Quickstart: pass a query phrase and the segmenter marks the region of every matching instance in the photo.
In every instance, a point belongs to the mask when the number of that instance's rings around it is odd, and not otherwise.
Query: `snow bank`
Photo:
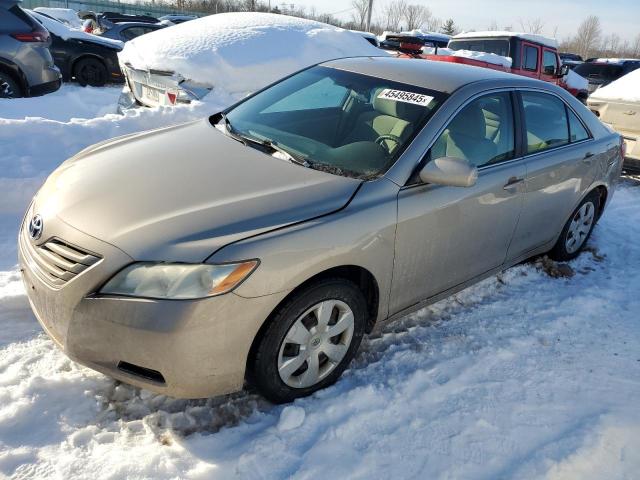
[[[535,42],[554,48],[559,47],[556,39],[549,38],[541,35],[521,32],[501,31],[473,31],[471,32],[465,32],[455,35],[452,39],[477,38],[508,37],[516,37]]]
[[[87,33],[81,30],[72,29],[60,22],[50,18],[35,11],[31,11],[27,11],[50,32],[60,37],[65,40],[72,39],[76,39],[94,43],[98,43],[119,50],[121,50],[124,44],[123,42]]]
[[[52,17],[58,20],[63,23],[70,28],[74,29],[81,30],[83,22],[78,16],[76,11],[71,9],[63,8],[37,7],[33,9],[36,13],[37,12],[43,13]]]
[[[569,88],[573,88],[579,90],[588,90],[588,80],[575,72],[573,70],[569,70],[567,75],[564,77],[564,81]]]
[[[431,47],[423,47],[422,52],[429,55],[435,54],[445,56],[452,56],[472,59],[502,66],[506,68],[510,68],[512,64],[511,58],[498,55],[493,53],[489,53],[466,50],[452,50],[448,48],[438,48],[436,53],[436,49]]]
[[[623,76],[617,80],[607,85],[596,90],[590,97],[591,98],[601,100],[619,100],[629,102],[640,102],[640,69],[637,69]]]
[[[316,63],[341,57],[371,55],[386,55],[383,51],[374,47],[359,34],[322,23],[283,15],[260,13],[223,13],[209,16],[141,36],[127,43],[123,51],[119,55],[120,61],[131,63],[135,68],[167,70],[177,72],[185,78],[221,89],[231,94],[247,93],[258,89],[284,76]]]

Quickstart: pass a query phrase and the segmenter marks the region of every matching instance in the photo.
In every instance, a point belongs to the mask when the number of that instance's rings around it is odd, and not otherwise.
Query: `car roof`
[[[113,29],[117,28],[124,29],[124,28],[141,26],[142,27],[154,27],[163,28],[166,26],[164,25],[159,23],[153,24],[155,23],[141,22],[121,22],[114,25]]]
[[[525,77],[486,68],[447,62],[402,58],[390,56],[382,56],[378,57],[356,57],[333,60],[320,64],[329,67],[376,77],[442,92],[450,93],[465,85],[479,81],[496,80],[514,81],[514,79],[525,80]],[[538,86],[542,82],[526,79],[528,83]]]

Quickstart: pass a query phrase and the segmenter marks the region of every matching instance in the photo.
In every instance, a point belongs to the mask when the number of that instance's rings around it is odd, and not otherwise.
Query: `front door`
[[[398,196],[398,219],[390,313],[394,313],[500,266],[504,261],[521,211],[525,169],[524,163],[515,158],[512,98],[508,91],[486,95],[472,101],[457,114],[433,145],[426,159],[440,158],[444,156],[462,158],[480,169],[476,185],[467,188],[418,183],[401,189]]]

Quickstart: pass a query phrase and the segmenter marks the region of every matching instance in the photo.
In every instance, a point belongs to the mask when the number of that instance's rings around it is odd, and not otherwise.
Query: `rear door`
[[[464,159],[479,168],[479,176],[476,185],[467,188],[428,184],[417,181],[401,189],[398,195],[398,218],[394,270],[390,308],[394,313],[467,281],[503,264],[520,214],[525,173],[524,163],[515,157],[515,126],[513,104],[510,92],[497,92],[485,95],[470,102],[454,116],[427,154],[426,161],[444,156],[453,156]]]
[[[537,248],[555,241],[563,225],[578,202],[594,179],[598,163],[606,152],[595,143],[586,127],[572,109],[568,107],[560,97],[547,92],[525,90],[520,93],[524,132],[523,144],[526,155],[524,159],[527,171],[522,214],[509,251],[509,258],[518,258]]]

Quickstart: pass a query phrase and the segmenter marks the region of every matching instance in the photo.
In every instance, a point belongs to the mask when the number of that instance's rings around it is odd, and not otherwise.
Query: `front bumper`
[[[47,232],[47,238],[63,238],[100,255],[102,259],[60,287],[55,289],[43,280],[32,260],[31,241],[22,227],[20,234],[19,259],[24,283],[33,311],[46,332],[67,355],[78,362],[124,382],[170,396],[184,398],[203,398],[237,391],[243,387],[247,359],[251,344],[264,320],[284,297],[287,292],[255,298],[244,298],[233,293],[205,299],[188,301],[172,301],[95,295],[101,285],[116,272],[133,260],[124,253],[112,246],[75,230],[61,222],[51,222],[55,227]]]

